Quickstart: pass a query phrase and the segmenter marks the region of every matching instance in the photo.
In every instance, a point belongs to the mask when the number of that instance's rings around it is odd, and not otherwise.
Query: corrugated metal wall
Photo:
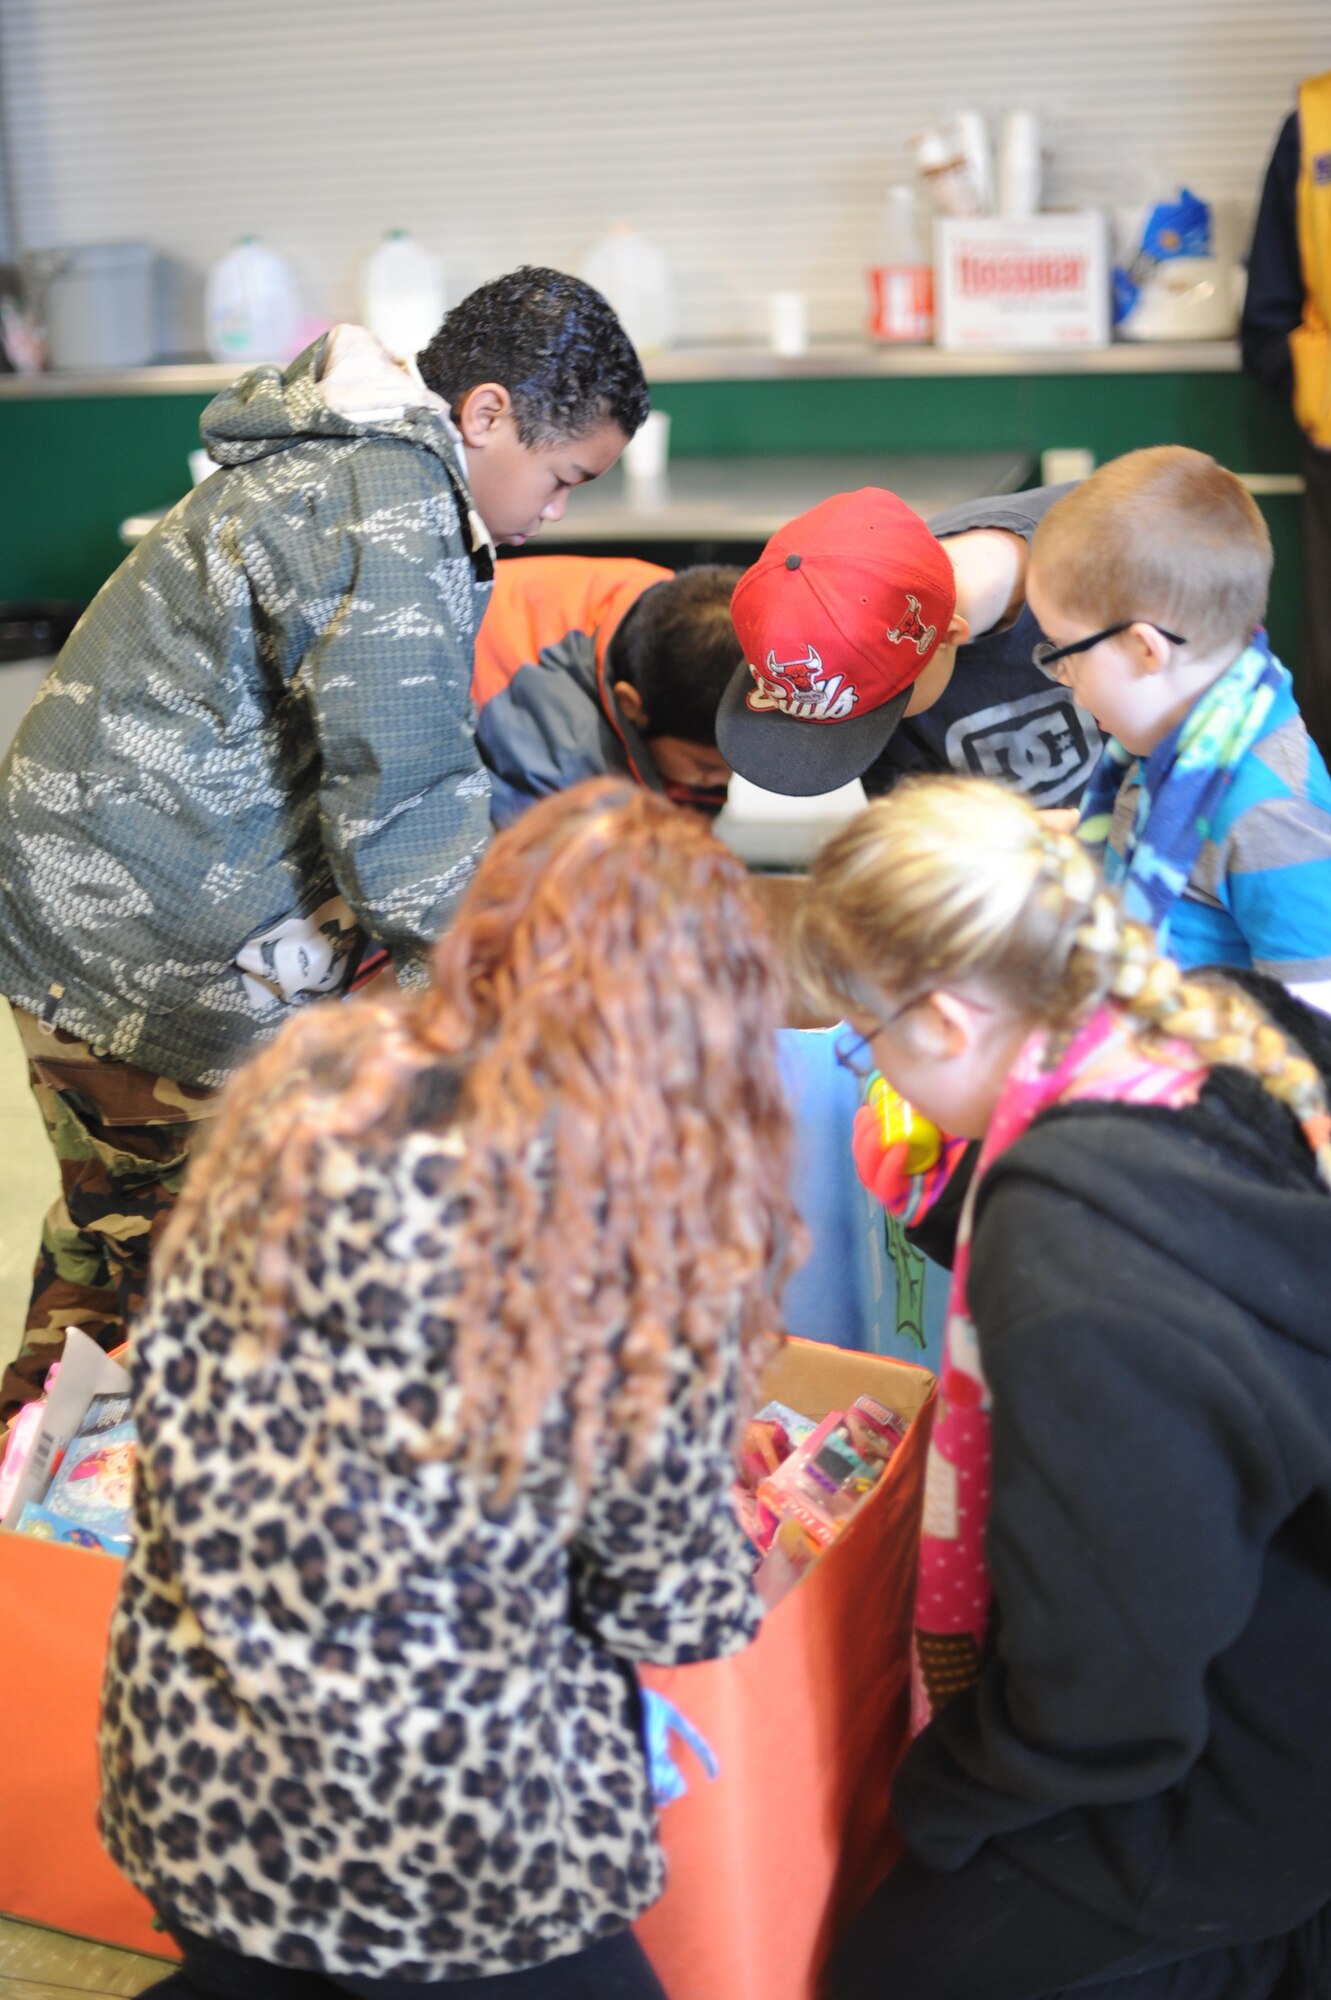
[[[1331,65],[1330,0],[782,0],[510,0],[501,8],[427,0],[0,0],[0,82],[14,211],[21,248],[146,236],[196,275],[241,232],[254,231],[295,258],[315,312],[354,311],[356,268],[386,226],[409,226],[445,256],[454,292],[524,259],[571,266],[611,220],[630,218],[666,248],[679,270],[687,336],[716,339],[758,332],[766,293],[791,287],[809,294],[815,333],[856,331],[886,185],[908,173],[907,140],[923,123],[960,106],[1034,108],[1047,130],[1051,200],[1129,205],[1186,180],[1206,197],[1235,204],[1231,225],[1241,231],[1297,78]]]

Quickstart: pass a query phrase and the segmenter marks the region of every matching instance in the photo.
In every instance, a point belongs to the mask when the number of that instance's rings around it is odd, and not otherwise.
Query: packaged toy
[[[117,1391],[96,1394],[91,1398],[87,1411],[77,1427],[76,1439],[97,1435],[129,1422],[131,1416],[132,1398],[128,1392]]]
[[[19,1485],[44,1421],[45,1401],[60,1371],[59,1361],[53,1363],[45,1378],[43,1398],[23,1406],[11,1423],[0,1469],[0,1521],[4,1520],[17,1493]]]
[[[871,1491],[906,1434],[907,1422],[871,1396],[860,1396],[847,1412],[833,1411],[810,1431],[759,1481],[755,1495],[742,1494],[741,1519],[753,1543],[765,1558],[758,1586],[768,1603],[773,1602],[843,1530],[864,1498]],[[786,1434],[783,1425],[769,1421],[769,1430],[755,1422],[762,1450],[772,1450],[774,1436]],[[747,1455],[746,1467],[761,1455],[757,1444]]]
[[[6,1487],[5,1502],[0,1511],[0,1528],[14,1529],[27,1502],[46,1503],[49,1486],[75,1436],[81,1430],[95,1400],[106,1395],[125,1397],[120,1413],[99,1404],[99,1421],[117,1421],[128,1412],[129,1376],[115,1358],[104,1353],[90,1337],[75,1326],[65,1329],[65,1345],[60,1364],[47,1375],[47,1394],[30,1408],[34,1413],[28,1447],[17,1470],[17,1480]]]
[[[89,1413],[94,1429],[77,1431],[42,1501],[45,1509],[74,1525],[94,1530],[98,1535],[119,1544],[121,1553],[129,1542],[136,1435],[131,1421],[119,1421],[102,1428],[102,1411],[95,1406],[117,1399],[98,1397]]]
[[[907,1434],[909,1423],[900,1414],[866,1395],[859,1396],[845,1417],[850,1437],[861,1457],[882,1467],[888,1462]]]
[[[815,1428],[813,1421],[777,1401],[770,1401],[746,1427],[740,1446],[740,1484],[746,1491],[755,1492],[765,1477],[779,1468]]]
[[[809,1541],[819,1548],[826,1547],[842,1529],[860,1499],[872,1488],[882,1464],[861,1458],[851,1438],[844,1413],[832,1411],[775,1472],[762,1481],[758,1489],[758,1546],[768,1550],[783,1522],[794,1521]]]
[[[33,1502],[27,1502],[17,1523],[17,1532],[35,1539],[95,1550],[123,1558],[128,1545],[124,1540],[117,1540],[94,1529],[70,1521]]]

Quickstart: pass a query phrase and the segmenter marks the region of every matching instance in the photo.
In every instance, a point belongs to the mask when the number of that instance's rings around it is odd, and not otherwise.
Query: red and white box
[[[934,272],[928,263],[900,266],[879,265],[868,270],[869,296],[869,333],[877,340],[910,343],[930,343],[934,334]]]
[[[936,344],[952,350],[1090,348],[1108,345],[1110,338],[1110,275],[1106,219],[1100,211],[1077,211],[1013,219],[998,217],[940,217],[935,224]]]

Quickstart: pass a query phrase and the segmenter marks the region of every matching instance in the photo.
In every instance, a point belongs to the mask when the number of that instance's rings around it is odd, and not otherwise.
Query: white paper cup
[[[1085,448],[1068,447],[1064,448],[1047,448],[1041,453],[1040,468],[1040,485],[1055,485],[1084,480],[1096,470],[1094,453]]]
[[[770,295],[768,301],[768,334],[771,347],[779,356],[796,357],[806,353],[809,345],[809,324],[808,303],[803,294],[791,291],[782,291]]]
[[[668,461],[670,426],[670,416],[666,411],[652,411],[625,448],[621,459],[628,481],[639,484],[658,483],[664,478]]]

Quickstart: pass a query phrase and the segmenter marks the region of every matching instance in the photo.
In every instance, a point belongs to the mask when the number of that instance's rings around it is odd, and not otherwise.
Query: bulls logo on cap
[[[802,659],[778,662],[770,650],[763,667],[749,666],[755,686],[747,692],[747,708],[758,713],[775,709],[797,720],[821,722],[841,722],[853,712],[858,699],[857,688],[841,674],[824,675],[822,659],[811,643]]]
[[[906,615],[895,628],[889,627],[886,633],[887,639],[895,645],[909,641],[915,644],[917,654],[923,656],[932,649],[937,633],[936,625],[926,625],[923,620],[920,599],[911,593],[906,593],[907,611]]]

